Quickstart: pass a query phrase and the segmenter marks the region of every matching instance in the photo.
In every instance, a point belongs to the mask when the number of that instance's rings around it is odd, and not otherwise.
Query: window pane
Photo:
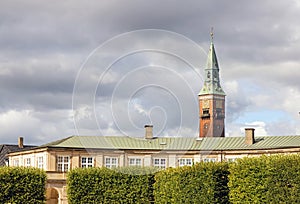
[[[157,167],[162,168],[166,168],[166,159],[162,158],[163,159],[154,159],[154,166]]]
[[[62,164],[57,164],[58,171],[62,171]]]
[[[58,156],[57,159],[57,171],[65,172],[69,170],[69,156]]]
[[[118,158],[112,157],[109,157],[105,158],[105,166],[108,168],[117,167],[118,165]]]
[[[92,167],[93,165],[93,157],[82,157],[81,167],[85,168],[86,167]]]
[[[64,171],[68,171],[68,164],[64,164]]]
[[[31,164],[31,159],[29,158],[27,158],[25,162],[27,162],[25,164],[27,165],[25,166],[30,166]]]
[[[14,166],[19,166],[19,160],[14,160]]]
[[[184,163],[185,160],[184,159],[180,159],[179,162],[180,167],[181,166],[185,165],[185,161]]]
[[[129,161],[129,165],[132,166],[141,166],[142,164],[142,159],[140,158],[130,158]]]
[[[69,157],[64,157],[64,162],[68,162],[69,161]]]

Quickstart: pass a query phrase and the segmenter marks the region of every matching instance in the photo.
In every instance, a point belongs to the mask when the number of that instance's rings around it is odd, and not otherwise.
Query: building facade
[[[207,137],[203,138],[181,137],[150,137],[152,126],[148,126],[145,131],[147,132],[144,138],[139,138],[124,136],[73,136],[41,146],[33,149],[20,152],[15,152],[8,155],[11,166],[29,166],[40,168],[45,170],[47,174],[47,203],[52,204],[56,203],[63,204],[67,203],[66,180],[66,176],[67,172],[75,168],[103,167],[110,168],[129,166],[153,166],[163,169],[171,167],[176,167],[192,165],[198,162],[216,162],[227,161],[232,162],[239,158],[246,157],[254,157],[263,155],[282,154],[291,154],[300,152],[300,136],[275,136],[254,137],[254,129],[246,129],[245,137]]]

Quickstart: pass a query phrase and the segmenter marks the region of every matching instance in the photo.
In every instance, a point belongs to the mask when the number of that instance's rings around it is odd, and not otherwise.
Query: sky
[[[198,137],[198,94],[203,84],[203,73],[210,42],[210,31],[213,26],[214,42],[220,68],[221,84],[226,94],[226,137],[243,136],[245,127],[254,127],[258,136],[300,135],[300,57],[300,3],[296,0],[259,1],[231,0],[157,1],[132,0],[118,1],[113,0],[91,1],[68,0],[64,1],[2,0],[0,6],[0,144],[17,143],[18,136],[24,136],[26,144],[39,145],[72,135],[126,135],[134,137],[144,137],[144,124],[153,124],[155,136],[171,136]]]

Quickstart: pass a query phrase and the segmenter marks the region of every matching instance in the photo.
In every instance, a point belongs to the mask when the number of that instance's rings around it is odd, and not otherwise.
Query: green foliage
[[[67,178],[68,201],[75,204],[82,203],[86,204],[91,203],[149,203],[153,201],[153,192],[154,174],[158,169],[153,168],[125,167],[121,168],[112,169],[102,168],[93,168],[75,169],[69,172]]]
[[[255,158],[246,158],[240,159],[235,163],[230,164],[229,170],[230,172],[228,185],[230,189],[230,201],[233,203],[275,203],[273,204],[282,203],[300,203],[300,175],[299,173],[300,155],[278,155],[274,156],[263,156]]]
[[[70,203],[151,203],[155,201],[155,203],[224,203],[269,203],[273,204],[282,203],[300,203],[300,155],[288,155],[264,156],[252,158],[244,158],[231,163],[213,162],[205,163],[201,162],[191,167],[187,166],[178,168],[170,168],[155,173],[157,169],[149,168],[137,168],[125,167],[112,170],[104,168],[76,169],[68,173],[68,198]]]
[[[170,168],[164,171],[158,172],[155,176],[154,193],[155,199],[155,203],[205,203],[209,204],[214,203],[228,203],[228,189],[227,185],[228,179],[228,165],[225,163],[211,163],[213,162],[205,163],[202,162],[190,167],[188,166],[177,168]]]
[[[0,203],[13,203],[17,204],[30,203],[34,204],[37,203],[45,203],[45,191],[46,175],[44,171],[39,169],[34,168],[14,167],[0,167]]]

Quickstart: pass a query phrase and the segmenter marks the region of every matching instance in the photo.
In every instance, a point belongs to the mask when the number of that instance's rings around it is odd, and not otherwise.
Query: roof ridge
[[[70,139],[77,136],[73,135],[62,139],[61,139],[48,143],[44,144],[40,146],[37,147],[47,147],[56,145]]]

